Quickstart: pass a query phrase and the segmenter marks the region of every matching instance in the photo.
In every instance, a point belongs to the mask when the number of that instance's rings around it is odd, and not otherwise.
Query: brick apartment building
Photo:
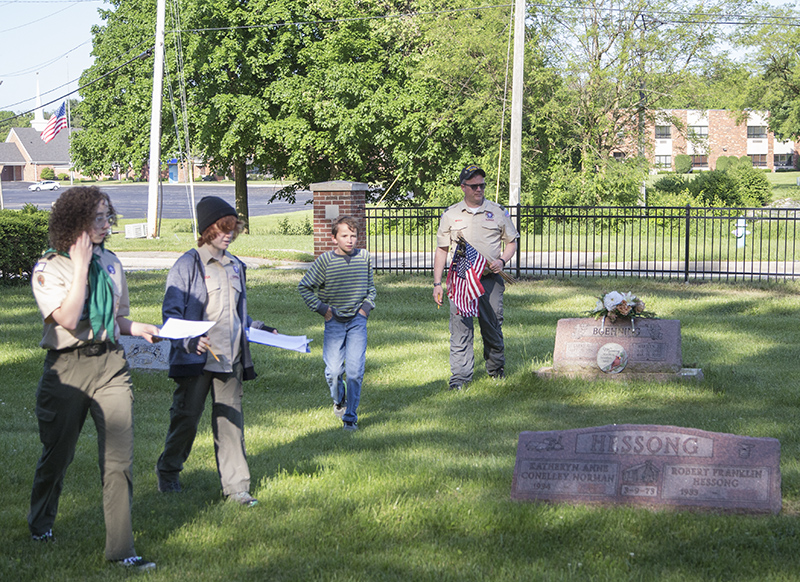
[[[779,141],[768,129],[768,112],[740,112],[725,110],[685,110],[663,110],[656,112],[655,123],[650,122],[647,126],[648,145],[646,154],[654,170],[674,170],[676,155],[686,154],[691,157],[693,170],[710,170],[715,168],[717,160],[722,156],[751,157],[754,167],[763,168],[773,171],[783,168],[790,169],[796,167],[798,160],[797,148],[794,141]],[[626,140],[626,144],[616,156],[630,155],[633,151],[631,140]]]

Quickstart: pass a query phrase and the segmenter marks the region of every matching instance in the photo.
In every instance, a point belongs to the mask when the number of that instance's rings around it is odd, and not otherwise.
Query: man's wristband
[[[440,282],[438,283],[434,283],[433,286],[436,287],[441,287],[442,283]]]
[[[503,264],[504,267],[506,264],[506,260],[505,260],[501,257],[498,259],[501,260]]]

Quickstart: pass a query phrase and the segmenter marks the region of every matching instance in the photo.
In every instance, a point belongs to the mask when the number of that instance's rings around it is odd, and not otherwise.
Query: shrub
[[[749,206],[763,206],[771,200],[772,196],[772,187],[769,182],[763,171],[754,167],[739,165],[727,172],[736,180],[738,188],[739,198],[742,204]]]
[[[42,167],[40,174],[40,180],[54,180],[56,177],[55,172],[52,168],[48,167]]]
[[[288,217],[285,217],[278,221],[278,234],[285,235],[313,235],[313,226],[309,217],[306,217],[303,223],[295,224],[290,223]]]
[[[64,181],[69,180],[69,175],[65,173],[61,173],[57,175],[57,179],[61,181]]]
[[[0,211],[0,239],[3,243],[0,247],[0,280],[5,284],[21,284],[26,283],[30,280],[33,267],[48,245],[48,226],[49,212],[39,210],[34,205],[26,204],[21,211],[7,210]]]
[[[654,183],[653,188],[662,192],[676,194],[681,192],[687,188],[688,184],[688,180],[681,175],[675,174],[671,174],[665,176]]]
[[[688,154],[680,154],[675,157],[675,172],[678,174],[685,174],[690,173],[692,165],[691,158]]]
[[[720,156],[717,160],[715,169],[720,171],[724,171],[728,169],[731,165],[731,158],[727,156]]]
[[[752,160],[753,159],[746,155],[745,156],[741,156],[739,159],[739,165],[745,167],[752,167],[753,165]]]
[[[695,179],[690,182],[688,186],[691,195],[706,205],[738,206],[744,205],[741,199],[737,181],[730,173],[716,170],[711,171],[703,172],[698,174]]]

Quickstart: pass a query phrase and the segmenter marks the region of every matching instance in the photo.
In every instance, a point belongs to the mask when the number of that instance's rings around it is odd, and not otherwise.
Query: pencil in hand
[[[211,354],[217,362],[220,362],[219,358],[217,356],[214,352],[209,344],[207,347],[207,349]]]

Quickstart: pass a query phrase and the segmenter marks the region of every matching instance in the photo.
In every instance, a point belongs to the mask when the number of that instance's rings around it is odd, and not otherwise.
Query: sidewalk
[[[183,253],[179,252],[115,252],[126,271],[145,270],[168,270]],[[295,269],[301,270],[309,267],[311,263],[274,260],[259,258],[238,256],[248,268]]]

